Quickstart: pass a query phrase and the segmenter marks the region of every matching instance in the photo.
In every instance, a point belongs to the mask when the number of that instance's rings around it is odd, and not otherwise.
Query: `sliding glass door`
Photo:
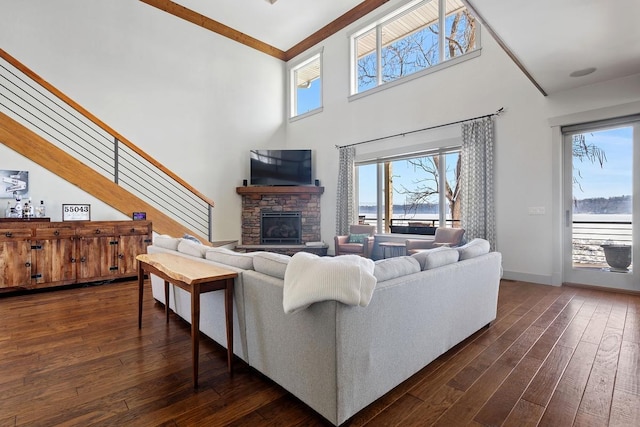
[[[563,127],[564,154],[565,161],[564,192],[564,282],[628,289],[638,289],[638,272],[640,266],[638,234],[634,225],[634,215],[640,202],[634,195],[634,189],[638,188],[640,157],[640,122],[638,116],[567,127]]]

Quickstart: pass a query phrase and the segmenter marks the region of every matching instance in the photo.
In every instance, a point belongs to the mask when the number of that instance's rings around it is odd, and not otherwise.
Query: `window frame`
[[[323,78],[323,53],[324,47],[312,51],[303,57],[288,65],[288,82],[287,86],[288,90],[288,97],[289,121],[295,121],[319,113],[323,111],[323,93],[324,89]],[[319,105],[318,107],[303,113],[297,115],[297,94],[296,79],[298,71],[316,60],[317,58],[319,61],[319,77],[316,79],[320,81]]]
[[[469,52],[447,59],[441,59],[447,57],[444,53],[445,45],[445,34],[441,30],[439,34],[439,55],[441,60],[436,64],[413,73],[398,78],[388,82],[382,82],[381,63],[382,41],[381,28],[386,25],[430,1],[437,1],[439,5],[439,14],[438,25],[446,22],[446,0],[408,0],[394,10],[385,14],[380,17],[369,22],[347,35],[349,40],[349,93],[348,100],[351,101],[379,92],[447,68],[480,56],[482,48],[481,39],[481,23],[476,16],[476,29],[475,40],[476,48]],[[377,82],[376,86],[358,92],[358,76],[357,39],[372,30],[376,32],[376,46]],[[467,9],[471,13],[473,12],[467,5]]]

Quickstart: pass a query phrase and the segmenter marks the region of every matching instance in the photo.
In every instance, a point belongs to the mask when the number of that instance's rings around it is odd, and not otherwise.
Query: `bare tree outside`
[[[405,212],[416,212],[422,204],[437,203],[438,190],[441,178],[439,173],[440,163],[440,155],[429,156],[406,160],[406,162],[412,166],[416,177],[412,181],[413,186],[409,188],[401,184],[399,188],[394,188],[395,192],[406,196],[405,207]],[[461,195],[461,182],[459,178],[460,170],[460,156],[458,155],[455,165],[446,164],[445,189],[445,197],[447,201],[450,216],[454,221],[460,219],[462,198]],[[452,177],[449,180],[446,176]]]
[[[438,45],[440,26],[438,22],[432,23],[383,46],[381,53],[381,82],[385,83],[430,67],[451,58],[462,55],[476,48],[476,21],[466,8],[446,17],[446,44],[444,52],[445,59],[440,57],[440,51]],[[357,63],[358,71],[358,85],[360,90],[378,85],[377,55],[375,51],[359,58]],[[382,30],[384,40],[385,26]]]

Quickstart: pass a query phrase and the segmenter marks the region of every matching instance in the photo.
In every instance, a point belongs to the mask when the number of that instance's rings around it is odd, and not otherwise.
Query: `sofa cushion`
[[[466,244],[462,246],[455,248],[459,253],[459,259],[462,260],[473,258],[482,255],[489,253],[490,249],[490,245],[488,241],[484,239],[479,238],[475,238]]]
[[[206,251],[209,247],[194,242],[190,240],[185,239],[181,239],[180,243],[178,245],[177,250],[182,253],[196,257],[204,258]]]
[[[423,250],[412,255],[411,256],[419,262],[422,270],[427,270],[443,266],[449,264],[457,262],[459,258],[459,254],[457,250],[449,247],[438,247],[433,249]]]
[[[354,243],[363,244],[368,239],[369,235],[370,234],[349,234],[347,243]]]
[[[281,279],[284,279],[286,269],[291,257],[287,255],[269,252],[256,252],[253,257],[253,262],[254,270],[261,273]]]
[[[343,254],[362,254],[363,252],[363,244],[361,243],[346,243],[344,244],[340,244],[340,253]]]
[[[375,262],[374,276],[375,276],[378,282],[388,280],[402,276],[415,273],[420,272],[421,266],[417,259],[410,256],[400,256],[402,257],[397,257],[379,260]]]
[[[206,259],[242,269],[247,270],[253,270],[253,253],[239,253],[226,248],[210,248],[206,250],[205,257]]]
[[[153,242],[154,245],[159,247],[176,251],[181,240],[180,238],[175,238],[168,235],[158,235],[154,237]]]

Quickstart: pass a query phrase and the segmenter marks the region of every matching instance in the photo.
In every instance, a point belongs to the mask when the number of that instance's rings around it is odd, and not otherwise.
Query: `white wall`
[[[236,239],[240,236],[240,198],[234,190],[248,175],[248,153],[251,148],[282,144],[284,140],[284,64],[280,61],[140,2],[128,0],[59,0],[54,2],[45,0],[16,1],[0,0],[0,46],[5,50],[214,201],[216,206],[213,212],[213,240]],[[52,194],[59,190],[49,181],[33,179],[32,186],[34,193]],[[5,147],[0,146],[0,169],[19,169],[8,155]]]
[[[214,239],[238,239],[240,235],[240,198],[234,190],[248,174],[248,150],[255,147],[280,146],[313,148],[315,174],[325,188],[322,198],[322,239],[332,243],[335,227],[337,155],[336,146],[488,114],[504,106],[506,112],[496,119],[496,188],[498,248],[503,254],[505,277],[543,283],[559,283],[556,248],[558,216],[557,207],[557,152],[550,124],[550,119],[640,100],[640,76],[543,97],[485,31],[482,35],[482,56],[384,91],[348,102],[348,32],[399,3],[392,0],[368,17],[323,41],[323,112],[287,124],[285,120],[285,64],[274,59],[136,1],[60,0],[54,2],[43,0],[18,1],[0,0],[0,46],[181,176],[215,201]],[[434,136],[428,135],[383,141],[366,149],[383,151],[391,146],[426,143]],[[34,180],[34,194],[70,190],[46,178]],[[0,169],[14,169],[15,160],[6,157],[6,149],[0,146]],[[532,216],[527,213],[530,206],[545,207],[545,215]]]
[[[554,211],[554,186],[559,185],[553,179],[557,166],[549,118],[597,108],[640,100],[640,79],[636,77],[544,97],[514,64],[489,35],[483,31],[481,56],[463,63],[353,101],[348,102],[348,34],[372,17],[366,18],[324,41],[323,76],[324,112],[290,123],[287,129],[287,140],[291,147],[312,147],[316,153],[317,176],[325,187],[322,203],[322,239],[328,242],[332,240],[335,228],[335,207],[338,154],[335,145],[344,145],[488,114],[504,107],[506,112],[496,119],[496,149],[495,153],[498,250],[503,253],[504,277],[548,284],[559,284],[561,280],[554,250],[558,242],[557,229],[559,210]],[[427,132],[406,138],[397,138],[357,147],[358,154],[368,151],[384,151],[392,147],[416,145],[422,137],[424,146],[431,144],[432,132]],[[545,207],[545,215],[533,216],[528,213],[528,207]],[[372,15],[377,17],[392,6],[388,5]]]
[[[45,203],[47,216],[53,221],[62,221],[62,204],[91,204],[90,218],[95,221],[106,220],[126,220],[131,218],[125,215],[54,174],[25,157],[7,148],[0,144],[0,170],[17,170],[29,172],[29,194],[34,204],[38,205],[42,199]],[[15,206],[15,199],[0,199],[1,212],[0,217],[4,217],[4,212],[8,201]],[[24,199],[20,202],[25,203]]]

